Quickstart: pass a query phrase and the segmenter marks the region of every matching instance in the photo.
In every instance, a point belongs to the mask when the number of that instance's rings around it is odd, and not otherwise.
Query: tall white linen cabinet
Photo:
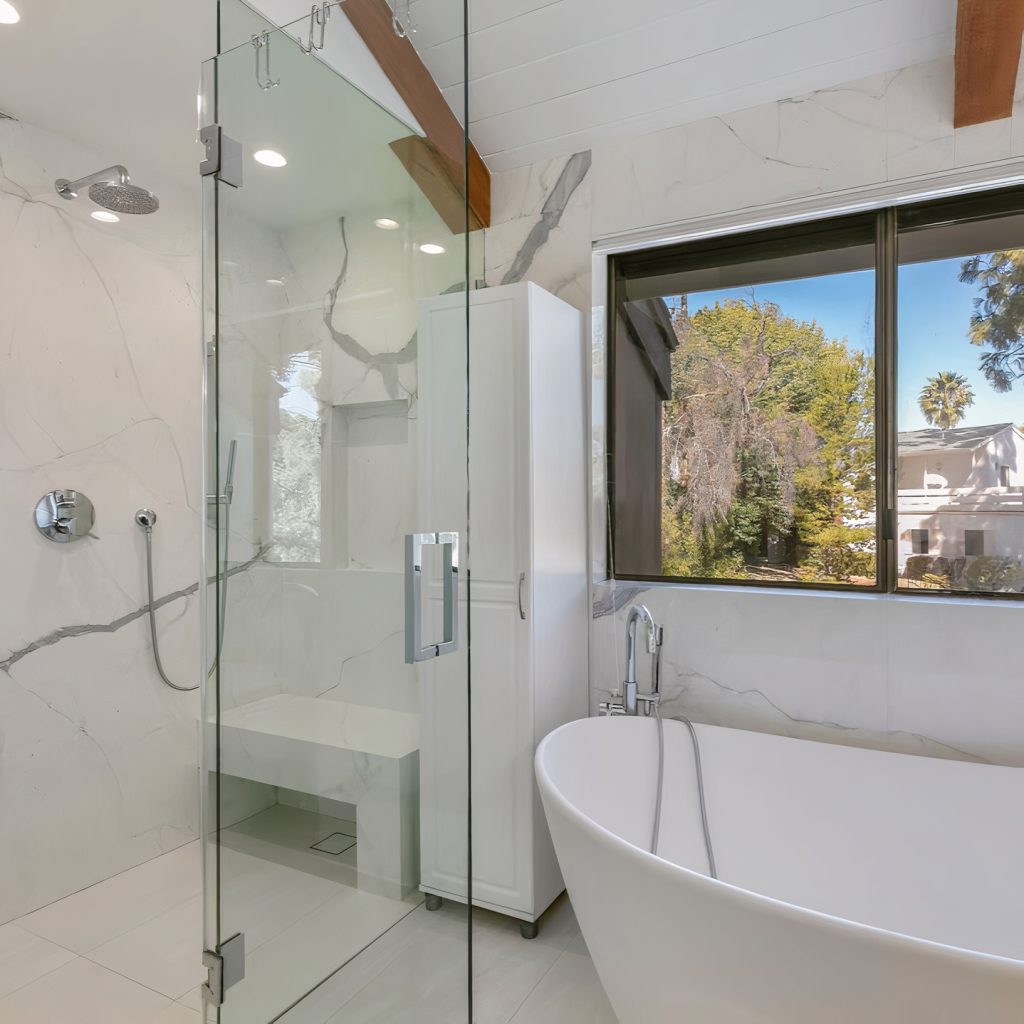
[[[536,935],[536,921],[564,888],[534,781],[533,757],[538,742],[555,727],[588,714],[588,620],[586,515],[587,451],[583,314],[534,284],[521,283],[474,291],[470,309],[469,516],[468,560],[472,640],[470,657],[472,801],[472,896],[474,904],[518,919],[525,937]],[[420,663],[420,822],[421,886],[432,909],[445,897],[466,902],[466,838],[463,823],[467,779],[465,663],[466,643],[457,652]],[[420,302],[418,332],[417,472],[419,531],[445,531],[465,522],[466,447],[450,444],[465,416],[465,296],[452,294]],[[460,637],[465,638],[467,578],[460,578]],[[439,590],[429,590],[428,606],[439,603]]]

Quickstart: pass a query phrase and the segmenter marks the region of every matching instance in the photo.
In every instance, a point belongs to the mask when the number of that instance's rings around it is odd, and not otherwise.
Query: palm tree
[[[951,371],[943,371],[927,380],[919,395],[918,402],[920,410],[928,423],[943,430],[955,428],[963,419],[967,409],[973,404],[975,396],[965,376]]]

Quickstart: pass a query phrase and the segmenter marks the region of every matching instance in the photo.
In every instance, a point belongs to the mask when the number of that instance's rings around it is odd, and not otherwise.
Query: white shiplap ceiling
[[[953,54],[956,0],[470,0],[470,124],[473,141],[493,172],[615,140],[733,111]],[[459,35],[460,4],[445,0],[413,0],[412,13],[419,26],[413,41],[455,110],[462,110],[462,41]]]
[[[470,119],[472,140],[494,172],[616,140],[897,69],[953,53],[956,0],[470,0]],[[0,30],[0,109],[94,146],[114,159],[137,161],[187,183],[196,183],[195,96],[200,62],[213,51],[213,0],[138,4],[137,0],[17,0],[23,23]],[[462,112],[462,0],[411,0],[418,29],[413,41],[455,110]],[[309,6],[294,0],[296,12]]]

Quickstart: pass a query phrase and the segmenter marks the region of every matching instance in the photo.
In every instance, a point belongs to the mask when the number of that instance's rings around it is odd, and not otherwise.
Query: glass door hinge
[[[225,184],[241,189],[243,182],[243,153],[241,144],[224,134],[219,124],[214,123],[201,128],[199,138],[205,149],[205,155],[200,164],[200,176],[214,175]]]
[[[202,986],[202,996],[205,1002],[217,1006],[223,1005],[225,991],[245,978],[245,950],[244,933],[238,933],[219,945],[216,951],[204,950],[203,955],[203,966],[207,969],[208,979]]]

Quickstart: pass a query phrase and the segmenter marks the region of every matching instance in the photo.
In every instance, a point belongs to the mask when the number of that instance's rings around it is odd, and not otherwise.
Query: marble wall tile
[[[1024,611],[1019,605],[981,601],[908,601],[895,601],[888,632],[888,720],[890,731],[917,732],[965,753],[998,763],[1024,765],[1024,689],[1021,685],[1020,665],[1006,641],[1018,631]]]
[[[591,155],[588,151],[563,159],[550,161],[536,168],[494,175],[496,211],[494,226],[486,231],[485,280],[491,286],[527,280],[537,283],[579,309],[588,310],[590,305],[590,256],[591,214],[589,182]]]
[[[592,710],[623,675],[625,620],[629,604],[643,599],[666,628],[663,686],[667,711],[708,722],[937,756],[1024,764],[1024,731],[1019,682],[1003,648],[1024,608],[987,602],[917,602],[907,599],[640,585],[605,581],[603,263],[591,257],[592,244],[618,233],[675,234],[703,218],[770,215],[772,207],[824,208],[892,186],[909,189],[1024,173],[1024,100],[1019,89],[1012,119],[953,131],[953,61],[947,57],[797,97],[594,147],[589,173],[566,204],[558,186],[567,161],[548,161],[494,176],[495,221],[486,234],[487,283],[499,284],[514,266],[517,274],[592,310],[592,491],[591,524],[594,617],[591,642]],[[542,231],[546,211],[563,210],[555,230]]]
[[[593,238],[662,225],[679,225],[702,217],[817,196],[828,196],[905,179],[930,177],[956,169],[999,165],[1020,152],[1020,104],[1011,119],[954,131],[952,124],[952,58],[921,63],[899,71],[871,76],[848,84],[660,131],[631,140],[595,147],[592,186]]]
[[[0,921],[17,916],[193,839],[198,829],[196,694],[175,693],[161,684],[153,663],[147,623],[143,536],[131,518],[140,505],[157,509],[160,521],[153,536],[159,631],[167,671],[184,686],[195,682],[198,669],[198,552],[200,383],[198,221],[194,197],[138,167],[137,175],[161,195],[160,212],[106,226],[90,219],[88,201],[65,202],[52,190],[55,177],[82,175],[111,161],[27,124],[0,118],[0,517],[8,531],[0,605],[0,824],[6,838],[0,873]],[[93,500],[97,514],[94,536],[72,545],[52,545],[32,528],[31,511],[40,495],[55,487],[77,487]]]
[[[626,619],[630,605],[643,602],[665,629],[662,682],[664,714],[715,724],[929,756],[1024,766],[1023,701],[1016,666],[994,638],[1013,630],[1020,607],[964,600],[924,601],[909,598],[766,592],[732,588],[658,586],[645,589],[624,583],[599,584],[592,635],[592,665],[603,667],[592,675],[592,710],[624,672]],[[650,678],[643,653],[637,675],[644,690]]]

